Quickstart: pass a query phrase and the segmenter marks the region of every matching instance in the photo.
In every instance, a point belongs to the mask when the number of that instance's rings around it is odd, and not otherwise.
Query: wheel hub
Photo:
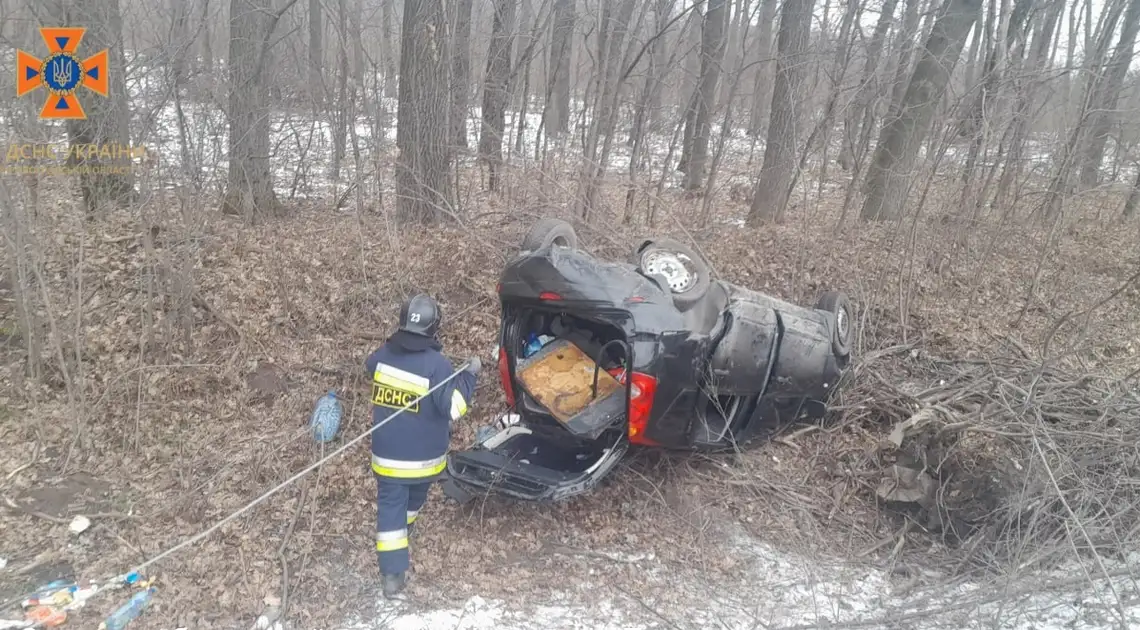
[[[850,323],[848,316],[847,308],[838,308],[836,314],[837,329],[840,341],[845,343],[848,339]]]
[[[685,264],[688,257],[677,253],[664,251],[651,251],[643,256],[642,265],[645,272],[650,275],[658,274],[664,277],[674,293],[682,293],[692,288],[696,281],[696,277]]]

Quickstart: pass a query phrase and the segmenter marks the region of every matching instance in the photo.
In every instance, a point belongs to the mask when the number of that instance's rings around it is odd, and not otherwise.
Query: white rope
[[[452,380],[469,366],[469,362],[437,384],[430,388],[426,393],[410,402],[385,419],[376,424],[360,435],[354,438],[334,451],[260,496],[204,531],[155,556],[132,569],[129,573],[140,573],[145,568],[184,548],[204,539],[224,525],[251,509],[282,489],[291,484],[369,435],[373,432],[423,399]]]

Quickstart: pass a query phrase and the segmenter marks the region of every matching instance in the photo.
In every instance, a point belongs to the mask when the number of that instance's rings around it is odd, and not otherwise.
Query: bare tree
[[[83,24],[87,29],[81,44],[91,53],[108,49],[109,81],[107,98],[88,98],[83,103],[85,119],[66,121],[69,140],[72,145],[118,146],[125,147],[130,145],[128,125],[129,113],[125,80],[126,68],[122,43],[122,20],[118,0],[84,0],[62,3],[60,19],[62,24]],[[98,208],[106,204],[123,204],[135,199],[134,179],[129,169],[124,170],[121,157],[106,158],[90,151],[77,151],[70,154],[68,159],[72,165],[80,168],[79,182],[87,217],[93,218]],[[103,167],[114,167],[102,172]],[[110,152],[113,157],[118,152]]]
[[[865,187],[866,195],[860,217],[869,220],[891,219],[900,215],[905,201],[915,160],[925,132],[965,45],[965,41],[977,19],[979,0],[947,0],[942,9],[921,52],[915,69],[897,109],[897,115],[890,119],[882,129],[868,173]]]
[[[495,0],[491,38],[488,55],[482,107],[482,125],[479,143],[479,156],[489,164],[488,188],[493,191],[499,191],[499,178],[503,157],[502,149],[505,130],[505,110],[510,97],[511,59],[516,0]]]
[[[763,161],[751,204],[748,223],[754,225],[764,220],[782,221],[789,197],[794,170],[800,129],[803,88],[807,72],[805,58],[809,42],[813,0],[784,0],[781,12],[777,41],[778,56],[772,106]]]
[[[396,176],[399,219],[403,221],[433,222],[453,207],[453,187],[451,178],[453,129],[449,127],[452,83],[450,73],[453,61],[448,34],[449,21],[443,0],[405,0],[403,21],[397,123],[397,145],[399,152]]]
[[[321,0],[308,0],[309,53],[309,84],[311,97],[316,107],[323,101],[324,92],[323,79],[323,26]]]
[[[201,0],[201,10],[199,18],[199,27],[201,35],[200,44],[200,59],[201,65],[200,70],[204,73],[210,73],[214,68],[212,30],[210,20],[210,0]]]
[[[726,0],[708,0],[702,27],[701,70],[693,116],[686,121],[693,127],[687,135],[691,143],[685,167],[684,189],[699,190],[705,181],[712,113],[716,106],[719,79],[725,52],[725,32],[728,15]]]
[[[456,12],[455,19],[453,50],[452,85],[451,93],[452,99],[451,122],[455,144],[459,147],[468,148],[467,118],[470,93],[470,41],[472,14],[472,0],[457,0],[447,8]]]
[[[1140,164],[1133,164],[1137,173],[1124,206],[1122,218],[1125,220],[1129,220],[1133,218],[1137,215],[1137,209],[1140,204]]]
[[[874,109],[872,105],[875,100],[878,83],[879,64],[887,34],[893,19],[898,0],[884,0],[876,25],[866,50],[862,77],[849,110],[849,115],[844,118],[844,139],[843,148],[839,158],[840,165],[845,171],[861,165],[869,144],[874,120]]]
[[[269,62],[272,35],[280,18],[297,0],[290,0],[280,9],[274,12],[271,0],[230,0],[229,89],[227,113],[229,127],[229,169],[226,190],[222,205],[222,212],[256,219],[258,215],[274,215],[279,213],[280,205],[274,190],[270,159],[269,124],[269,103],[266,66]]]
[[[772,62],[773,50],[773,31],[780,0],[761,0],[757,41],[756,45],[758,58],[748,128],[748,136],[759,137],[766,127],[771,105]]]
[[[334,182],[339,181],[342,163],[346,156],[348,140],[350,114],[353,104],[349,92],[349,60],[348,49],[350,45],[348,12],[347,5],[348,0],[337,0],[337,58],[335,108],[331,115],[333,150],[333,156],[330,164],[329,175]]]
[[[1089,188],[1098,184],[1108,136],[1114,120],[1117,116],[1118,104],[1128,69],[1132,63],[1137,35],[1140,30],[1140,0],[1130,0],[1124,15],[1120,35],[1111,57],[1099,78],[1090,85],[1090,110],[1088,119],[1084,124],[1088,126],[1088,134],[1080,171],[1080,183],[1083,188]]]
[[[548,134],[559,134],[569,130],[570,96],[570,64],[572,52],[575,17],[574,0],[555,0],[553,8],[554,13],[553,22],[552,41],[550,49],[548,100],[544,116],[544,127]]]
[[[396,38],[393,23],[392,9],[394,2],[390,1],[381,1],[381,52],[385,69],[383,95],[390,98],[396,92],[398,72],[397,59],[397,48],[394,43]]]
[[[189,21],[192,4],[191,0],[171,0],[172,23],[171,44],[171,66],[175,87],[183,87],[189,75],[188,54],[190,45]]]

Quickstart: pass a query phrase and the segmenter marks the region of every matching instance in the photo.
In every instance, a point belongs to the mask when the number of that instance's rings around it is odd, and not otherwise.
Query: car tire
[[[563,220],[555,218],[544,218],[534,224],[524,238],[521,247],[522,251],[536,251],[552,245],[576,249],[578,242],[576,232],[571,224]]]
[[[852,323],[853,319],[850,302],[844,292],[828,291],[821,295],[816,305],[816,309],[825,311],[835,316],[835,324],[831,341],[832,349],[836,356],[842,359],[848,358],[851,350]]]
[[[660,275],[664,277],[675,306],[682,311],[695,305],[703,299],[711,286],[710,268],[700,255],[684,244],[672,239],[663,238],[643,241],[635,250],[634,263],[641,272],[648,276]],[[690,264],[685,264],[686,271],[693,276],[691,279],[671,278],[656,267],[654,259],[663,255],[667,263],[669,258],[686,260]],[[676,284],[691,284],[678,291]]]

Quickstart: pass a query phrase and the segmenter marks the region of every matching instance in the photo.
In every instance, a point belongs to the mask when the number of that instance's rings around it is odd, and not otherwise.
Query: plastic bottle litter
[[[25,612],[26,620],[32,622],[34,626],[45,627],[55,627],[61,625],[66,622],[67,617],[67,613],[52,606],[37,605],[30,608]]]
[[[335,393],[331,390],[317,401],[310,420],[310,429],[315,440],[320,443],[325,443],[333,439],[337,433],[343,412],[342,407]]]
[[[524,349],[524,358],[532,356],[553,340],[554,338],[549,335],[538,335],[531,333],[528,337],[527,343]]]
[[[156,589],[152,586],[133,595],[129,601],[113,613],[99,626],[100,630],[122,630],[132,621],[141,615],[149,604]]]

